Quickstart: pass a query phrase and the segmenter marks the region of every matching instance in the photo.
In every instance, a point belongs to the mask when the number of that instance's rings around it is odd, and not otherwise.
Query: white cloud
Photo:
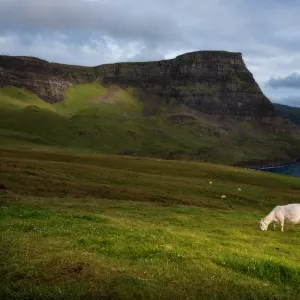
[[[33,56],[53,62],[91,66],[95,66],[100,64],[111,63],[130,60],[139,54],[140,54],[144,47],[140,42],[132,41],[125,45],[110,37],[105,36],[98,40],[93,38],[87,39],[84,43],[79,46],[67,38],[67,36],[61,34],[48,36],[44,36],[40,34],[34,35],[29,43],[24,44],[20,36],[14,34],[0,35],[0,47],[2,50],[0,54],[11,55],[22,55]]]

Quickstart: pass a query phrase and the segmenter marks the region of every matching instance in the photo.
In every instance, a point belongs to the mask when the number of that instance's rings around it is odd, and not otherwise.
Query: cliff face
[[[71,66],[52,63],[32,57],[22,57],[0,56],[0,87],[7,86],[13,86],[28,89],[35,93],[44,100],[51,103],[55,102],[59,102],[63,100],[65,91],[70,87],[81,82],[90,82],[95,80],[93,73],[93,68],[88,68],[76,66]]]
[[[58,102],[63,100],[66,89],[79,83],[97,81],[103,84],[116,84],[122,87],[135,87],[139,92],[140,100],[146,102],[153,99],[174,105],[183,105],[207,114],[220,115],[224,114],[234,116],[266,117],[275,115],[274,108],[270,101],[264,96],[252,75],[245,66],[241,53],[234,53],[222,51],[199,51],[180,55],[174,59],[141,63],[124,63],[108,64],[95,67],[83,67],[49,63],[39,59],[28,57],[22,57],[0,56],[0,86],[12,85],[18,87],[24,87],[34,92],[47,102]]]

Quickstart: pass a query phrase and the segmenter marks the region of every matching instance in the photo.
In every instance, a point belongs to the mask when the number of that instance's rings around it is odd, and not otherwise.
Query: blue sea
[[[282,174],[290,175],[292,176],[299,177],[300,179],[300,162],[296,162],[298,163],[283,165],[274,167],[270,167],[262,168],[259,170],[263,171],[275,173]]]

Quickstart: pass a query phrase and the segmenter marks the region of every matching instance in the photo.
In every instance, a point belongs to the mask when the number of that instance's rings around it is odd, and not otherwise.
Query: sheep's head
[[[261,219],[260,224],[260,228],[262,231],[266,231],[268,228],[268,224],[266,224],[265,219]]]

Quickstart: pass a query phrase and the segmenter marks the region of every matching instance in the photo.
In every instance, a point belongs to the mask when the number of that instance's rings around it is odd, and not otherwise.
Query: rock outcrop
[[[51,63],[47,62],[47,61],[32,57],[24,57],[0,56],[0,87],[7,86],[13,86],[30,90],[35,93],[44,100],[51,103],[63,101],[64,97],[64,94],[67,89],[81,82],[90,82],[94,80],[93,68],[89,68]]]
[[[87,67],[75,66],[52,63],[32,57],[22,57],[0,56],[0,87],[9,85],[26,88],[34,92],[47,102],[58,102],[63,100],[65,91],[70,87],[80,83],[96,81],[106,84],[115,84],[121,87],[131,87],[135,88],[141,101],[154,101],[176,106],[184,106],[212,115],[225,115],[256,118],[271,117],[275,115],[274,107],[262,92],[244,63],[241,53],[236,53],[221,51],[199,51],[180,55],[174,59],[150,62],[136,63],[125,63],[107,64],[94,67]]]

